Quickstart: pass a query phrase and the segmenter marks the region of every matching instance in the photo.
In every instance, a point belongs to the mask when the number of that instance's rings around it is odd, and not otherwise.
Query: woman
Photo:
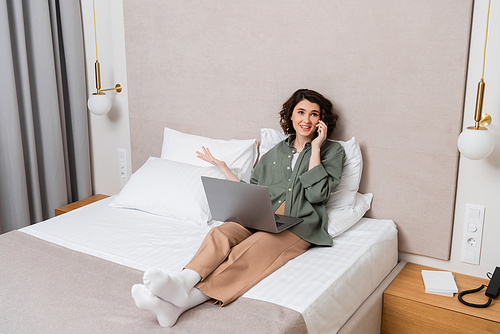
[[[236,223],[227,222],[210,230],[196,254],[180,273],[171,275],[152,269],[146,271],[143,278],[144,284],[133,285],[132,294],[137,306],[154,312],[161,326],[173,326],[184,311],[212,299],[224,306],[235,300],[264,278],[295,257],[305,252],[311,245],[322,246],[332,246],[332,240],[328,234],[328,220],[325,205],[329,197],[340,181],[345,154],[341,144],[326,140],[333,130],[339,117],[333,112],[332,102],[313,90],[302,89],[295,92],[283,105],[280,115],[280,126],[289,137],[262,156],[251,177],[250,183],[268,186],[273,207],[276,213],[302,218],[303,222],[277,234],[259,231],[251,231]],[[240,181],[230,170],[226,163],[213,157],[208,148],[202,147],[203,152],[196,152],[199,158],[219,168],[228,180]]]

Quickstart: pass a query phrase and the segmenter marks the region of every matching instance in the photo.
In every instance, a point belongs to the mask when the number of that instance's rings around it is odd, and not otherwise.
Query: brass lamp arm
[[[99,93],[105,91],[115,90],[118,94],[119,93],[122,91],[122,86],[120,84],[116,84],[114,88],[103,89],[99,89],[98,92]]]

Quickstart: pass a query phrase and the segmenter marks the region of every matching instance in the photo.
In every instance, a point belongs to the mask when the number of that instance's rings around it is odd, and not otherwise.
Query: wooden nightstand
[[[109,197],[109,196],[101,194],[96,194],[96,195],[71,203],[55,209],[55,215],[57,216],[68,212],[84,206],[92,203]]]
[[[442,334],[449,333],[500,333],[500,300],[494,299],[488,308],[476,308],[463,305],[458,299],[458,293],[451,297],[447,297],[425,293],[425,289],[420,270],[440,270],[434,268],[408,263],[383,294],[382,333],[438,333]],[[454,273],[459,292],[480,287],[482,283],[487,285],[490,280]],[[483,291],[467,295],[463,298],[471,303],[483,304],[488,300]]]

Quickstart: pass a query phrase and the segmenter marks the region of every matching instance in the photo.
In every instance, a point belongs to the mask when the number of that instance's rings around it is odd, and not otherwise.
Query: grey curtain
[[[82,23],[79,0],[0,0],[0,233],[20,228],[54,216],[54,208],[91,195],[91,182],[88,125],[86,103],[86,87]]]

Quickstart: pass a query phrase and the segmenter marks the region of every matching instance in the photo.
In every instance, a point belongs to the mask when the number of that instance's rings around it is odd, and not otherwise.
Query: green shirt
[[[323,246],[332,246],[333,242],[328,233],[328,218],[325,206],[328,199],[340,182],[345,155],[344,149],[339,143],[327,140],[323,142],[320,150],[321,164],[309,170],[309,162],[311,154],[311,142],[307,143],[300,154],[292,171],[291,162],[296,149],[289,144],[295,137],[291,136],[279,143],[262,157],[253,172],[250,182],[254,184],[264,185],[269,188],[273,210],[276,210],[285,200],[285,215],[302,218],[304,221],[288,230],[312,244]]]

